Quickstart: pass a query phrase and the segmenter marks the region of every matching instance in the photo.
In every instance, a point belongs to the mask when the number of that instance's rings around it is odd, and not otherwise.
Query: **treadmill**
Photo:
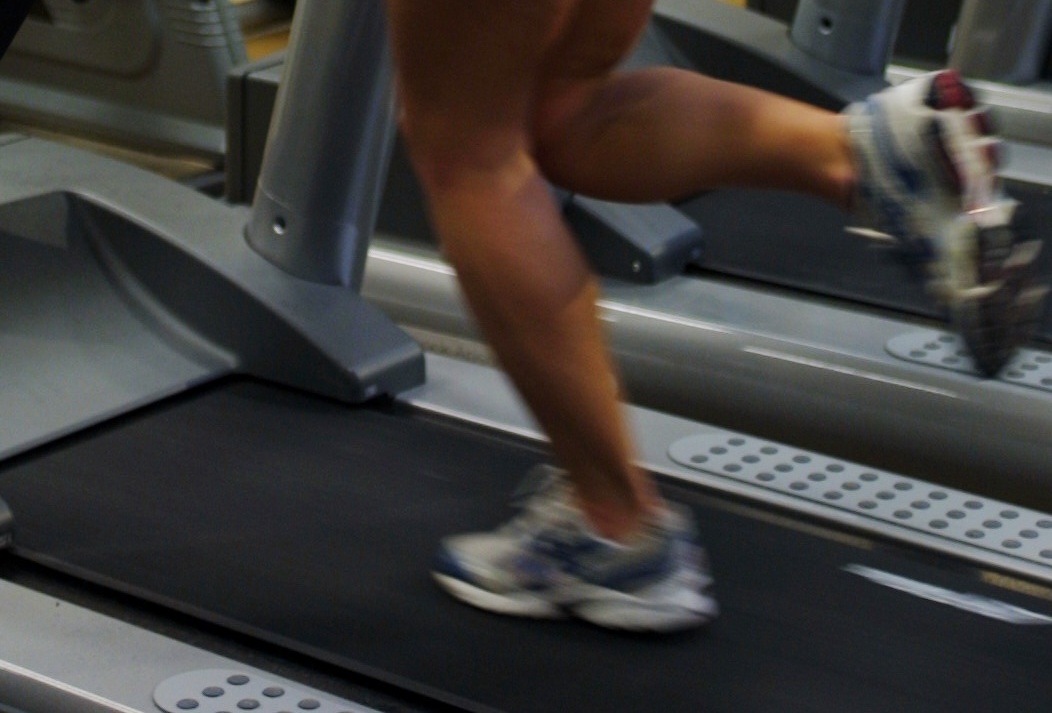
[[[1052,310],[1047,309],[1033,342],[994,379],[979,379],[939,308],[893,251],[845,231],[846,216],[819,200],[772,191],[719,190],[686,199],[673,206],[676,216],[652,215],[576,197],[565,205],[567,217],[586,238],[585,251],[616,256],[615,264],[595,263],[608,277],[601,306],[629,398],[639,405],[806,447],[1004,499],[1052,505],[1047,466],[1052,456],[1052,359]],[[672,64],[756,85],[835,109],[885,86],[884,58],[890,38],[888,6],[902,3],[812,2],[795,27],[715,1],[661,0],[632,63]],[[461,307],[455,281],[433,246],[408,163],[397,146],[362,293],[409,330],[428,350],[483,361],[489,359],[470,318]],[[1045,241],[1052,212],[1049,92],[1041,86],[1017,88],[985,81],[983,91],[996,84],[997,118],[1010,131],[1005,171],[1009,191],[1025,203],[1019,214],[1021,234]],[[262,95],[274,74],[271,67],[245,80],[247,99]],[[835,13],[843,38],[822,34],[820,13]],[[1042,281],[1052,276],[1052,251],[1045,247],[1038,268]],[[684,219],[700,233],[697,243],[684,242]],[[1044,96],[1043,102],[1015,101],[1013,92]],[[848,47],[847,69],[832,62]]]
[[[251,211],[224,205],[134,167],[37,140],[9,136],[0,147],[0,251],[7,259],[1,283],[12,300],[0,323],[4,404],[5,451],[0,466],[0,519],[9,551],[0,554],[0,708],[18,711],[343,710],[846,710],[1042,710],[1051,692],[1042,668],[1052,620],[1052,518],[1039,511],[801,447],[637,407],[629,408],[643,464],[654,471],[669,496],[695,509],[714,562],[724,616],[706,631],[661,638],[621,635],[573,622],[538,623],[499,617],[452,602],[427,581],[431,551],[441,534],[492,525],[508,515],[507,502],[523,472],[548,458],[544,443],[498,371],[465,361],[421,352],[355,294],[360,270],[323,257],[363,255],[391,134],[378,4],[300,4],[270,164],[279,167],[287,132],[306,131],[292,115],[331,104],[328,89],[348,71],[371,78],[345,107],[336,143],[357,163],[341,180],[374,174],[334,217],[294,193],[338,152],[319,152],[260,181],[267,197]],[[357,38],[352,57],[312,45],[310,70],[296,55],[334,26]],[[329,239],[290,246],[304,222]]]

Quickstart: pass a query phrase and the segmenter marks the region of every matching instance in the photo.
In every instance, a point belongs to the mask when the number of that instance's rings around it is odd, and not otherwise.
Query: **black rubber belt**
[[[535,711],[854,711],[1045,711],[1052,696],[1052,680],[1045,672],[1052,628],[1013,626],[875,584],[842,568],[855,563],[955,591],[988,596],[1049,615],[1052,603],[995,588],[967,566],[919,552],[874,545],[680,487],[668,487],[669,496],[694,506],[714,560],[724,615],[707,631],[666,637],[620,635],[576,622],[531,622],[491,615],[452,601],[434,586],[427,573],[436,541],[444,533],[493,526],[509,514],[506,502],[523,472],[546,455],[532,447],[497,435],[383,408],[351,408],[259,384],[232,381],[137,414],[1,466],[0,493],[15,513],[16,554],[470,710]]]

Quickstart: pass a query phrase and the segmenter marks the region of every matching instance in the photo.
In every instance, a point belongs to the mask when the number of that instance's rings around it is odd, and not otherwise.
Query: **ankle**
[[[620,542],[624,542],[640,531],[661,507],[660,501],[655,498],[640,499],[636,498],[629,501],[585,499],[578,497],[576,503],[586,521],[601,537]]]

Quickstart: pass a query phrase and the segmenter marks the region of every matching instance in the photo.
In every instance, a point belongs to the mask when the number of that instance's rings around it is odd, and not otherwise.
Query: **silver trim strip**
[[[4,660],[0,660],[0,681],[7,681],[2,687],[4,691],[4,701],[26,709],[28,713],[59,713],[66,710],[76,711],[80,713],[145,713],[140,710],[132,708]],[[10,700],[9,696],[20,691],[24,691],[25,699]]]
[[[1037,613],[984,596],[957,592],[880,570],[856,564],[844,566],[844,571],[860,576],[877,584],[937,603],[946,605],[992,619],[1015,625],[1052,625],[1052,617]]]
[[[748,353],[789,362],[800,365],[858,378],[879,382],[887,385],[906,388],[921,391],[939,396],[956,399],[962,398],[959,394],[953,391],[939,388],[918,382],[879,374],[855,368],[842,366],[828,362],[804,357],[800,357],[782,352],[756,347],[747,347],[742,350]]]

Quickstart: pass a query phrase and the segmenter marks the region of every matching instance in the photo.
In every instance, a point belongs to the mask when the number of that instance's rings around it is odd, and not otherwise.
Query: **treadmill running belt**
[[[1045,672],[1052,628],[1016,626],[883,587],[842,568],[855,563],[954,591],[991,597],[1049,616],[1052,603],[988,585],[962,563],[872,543],[673,485],[668,494],[695,508],[716,566],[723,616],[708,630],[666,637],[615,634],[578,622],[530,622],[481,612],[447,598],[428,578],[428,564],[441,534],[492,525],[508,515],[507,500],[523,471],[546,456],[538,449],[490,433],[391,409],[352,408],[256,383],[231,381],[201,390],[4,464],[0,474],[0,494],[15,512],[17,554],[474,711],[795,711],[876,712],[1047,711],[1052,682]]]
[[[28,14],[32,0],[5,0],[0,6],[0,58],[4,55]]]
[[[706,253],[696,268],[703,270],[930,318],[942,318],[942,314],[923,288],[921,281],[912,277],[909,268],[896,258],[894,251],[856,235],[845,232],[846,218],[842,211],[818,199],[783,192],[736,189],[706,193],[677,206],[703,227]],[[1047,189],[1027,184],[1010,183],[1009,192],[1024,203],[1018,221],[1022,239],[1041,239],[1046,243],[1037,269],[1047,282],[1052,273],[1052,244],[1047,227],[1052,224],[1052,197]],[[1045,341],[1052,341],[1052,309],[1048,309],[1036,336]]]

